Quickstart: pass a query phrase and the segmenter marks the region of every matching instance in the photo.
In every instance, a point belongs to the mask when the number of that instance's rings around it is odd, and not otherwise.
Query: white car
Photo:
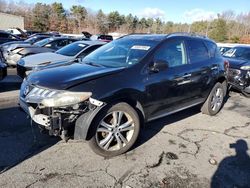
[[[55,52],[49,52],[31,55],[20,59],[17,64],[17,71],[18,75],[22,78],[26,77],[32,70],[37,70],[48,67],[51,65],[55,64],[59,64],[65,62],[72,61],[78,59],[80,59],[84,57],[101,46],[105,44],[106,44],[106,42],[96,41],[79,41],[72,43],[60,49]]]

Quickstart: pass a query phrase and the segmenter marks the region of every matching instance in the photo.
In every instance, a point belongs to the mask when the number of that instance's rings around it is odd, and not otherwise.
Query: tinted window
[[[188,47],[190,62],[192,63],[196,63],[207,60],[208,58],[209,60],[209,55],[206,47],[202,41],[198,40],[188,40]]]
[[[51,43],[51,44],[54,48],[54,46],[57,47],[62,47],[68,44],[67,40],[57,40],[52,42]]]
[[[156,53],[154,57],[154,60],[163,60],[167,62],[169,66],[170,67],[174,67],[182,65],[187,64],[186,58],[184,41],[180,41],[176,40],[174,41],[169,41],[164,44],[161,47]]]
[[[66,46],[57,51],[56,52],[56,53],[67,56],[74,56],[78,54],[79,52],[85,48],[86,48],[86,45],[82,43],[80,43],[76,42],[78,43],[73,43]]]
[[[47,38],[45,39],[44,39],[34,43],[34,45],[40,46],[41,47],[45,45],[51,41],[53,41],[53,39],[51,38]]]
[[[232,57],[240,59],[245,59],[250,60],[250,48],[246,47],[248,48],[240,47],[236,47],[231,49],[225,53],[224,52],[224,56],[228,57]]]
[[[95,45],[93,46],[92,46],[83,51],[78,57],[84,57],[95,50],[101,46],[103,45]]]
[[[220,56],[220,51],[216,44],[212,42],[207,41],[204,43],[206,43],[208,50],[210,58],[214,58],[215,57]]]

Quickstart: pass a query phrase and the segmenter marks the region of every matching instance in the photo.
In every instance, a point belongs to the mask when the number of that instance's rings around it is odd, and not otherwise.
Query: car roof
[[[166,38],[167,35],[165,34],[128,34],[130,35],[126,35],[119,38],[125,38],[125,37],[130,39],[141,40],[139,39],[145,40],[160,41]]]
[[[77,41],[78,40],[74,38],[64,37],[49,37],[49,41],[50,39],[52,41],[53,39],[53,41],[58,40],[66,39],[75,40]]]
[[[177,37],[181,37],[199,39],[210,41],[215,43],[214,41],[205,36],[196,34],[194,33],[178,32],[175,33],[165,34],[134,34],[125,35],[124,37],[128,37],[132,39],[142,39],[146,40],[161,41],[168,38]]]
[[[73,43],[84,44],[91,46],[89,45],[103,45],[107,43],[105,42],[96,40],[90,41],[92,40],[88,41],[77,41]]]

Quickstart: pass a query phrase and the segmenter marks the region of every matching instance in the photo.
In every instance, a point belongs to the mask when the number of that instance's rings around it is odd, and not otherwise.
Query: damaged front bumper
[[[70,137],[74,133],[75,123],[78,118],[82,115],[88,112],[94,111],[98,107],[102,106],[104,103],[95,99],[89,98],[78,103],[60,106],[49,106],[55,103],[48,103],[49,100],[45,102],[38,97],[31,99],[31,94],[36,90],[42,96],[47,94],[48,98],[49,98],[50,92],[49,95],[47,89],[39,90],[35,89],[38,87],[29,86],[25,80],[21,87],[20,91],[19,104],[22,109],[30,116],[33,121],[40,125],[39,127],[44,130],[48,130],[50,135],[61,136],[61,138],[66,139]],[[46,97],[43,98],[46,99]],[[43,105],[47,104],[49,105]]]
[[[250,94],[250,71],[248,70],[233,69],[229,69],[228,77],[228,81],[230,85],[234,88],[244,92]]]

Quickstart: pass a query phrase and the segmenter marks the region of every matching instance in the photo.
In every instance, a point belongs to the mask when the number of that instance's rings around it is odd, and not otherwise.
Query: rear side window
[[[84,57],[95,50],[101,46],[103,45],[95,45],[93,46],[92,46],[83,51],[79,56],[80,57]]]
[[[154,57],[154,60],[162,60],[167,62],[170,68],[171,67],[175,67],[187,64],[186,57],[184,41],[180,40],[175,40],[171,41],[168,41],[164,44],[160,48],[156,53]]]
[[[209,58],[209,54],[207,49],[205,45],[202,41],[198,40],[188,40],[188,49],[189,53],[190,63],[196,63],[208,60]]]
[[[220,51],[216,44],[208,41],[204,42],[206,43],[208,49],[209,55],[210,58],[214,58],[220,56]]]

